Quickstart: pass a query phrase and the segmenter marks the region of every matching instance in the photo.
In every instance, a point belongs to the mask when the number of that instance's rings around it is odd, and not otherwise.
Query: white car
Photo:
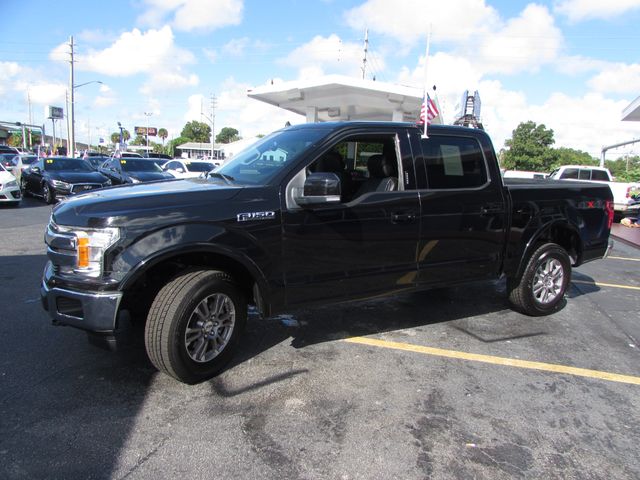
[[[637,212],[637,206],[635,197],[640,191],[640,183],[634,183],[616,182],[608,169],[600,167],[575,165],[566,165],[560,167],[552,172],[548,178],[558,180],[578,180],[605,184],[609,185],[613,195],[614,201],[614,209],[617,215],[622,216],[628,216]]]
[[[15,206],[19,205],[22,197],[20,188],[14,175],[9,172],[1,163],[0,165],[0,204],[8,203]]]
[[[177,178],[191,178],[204,176],[204,174],[216,168],[214,162],[202,160],[176,159],[169,161],[162,165],[162,169]]]

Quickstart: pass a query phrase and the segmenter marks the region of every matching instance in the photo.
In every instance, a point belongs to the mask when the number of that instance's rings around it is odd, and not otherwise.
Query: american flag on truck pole
[[[427,93],[426,100],[423,96],[423,100],[420,113],[419,123],[428,125],[432,124],[433,120],[440,115],[440,113],[435,103]]]

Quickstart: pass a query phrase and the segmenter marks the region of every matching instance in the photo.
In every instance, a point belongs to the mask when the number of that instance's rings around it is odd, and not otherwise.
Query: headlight
[[[7,188],[16,187],[18,186],[17,181],[13,180],[15,181],[10,181],[5,184],[4,187]]]
[[[75,235],[76,265],[72,272],[94,277],[99,277],[103,271],[103,266],[104,254],[106,250],[117,242],[120,237],[120,232],[118,228],[88,229],[82,229],[71,227],[67,227],[57,226],[61,232],[71,233]]]
[[[68,183],[63,181],[55,180],[51,180],[52,185],[57,188],[64,189],[71,189],[72,185]]]

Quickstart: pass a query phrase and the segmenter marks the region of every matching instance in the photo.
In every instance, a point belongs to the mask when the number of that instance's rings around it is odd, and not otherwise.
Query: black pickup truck
[[[541,180],[503,183],[491,141],[483,131],[460,127],[433,126],[426,139],[415,125],[399,123],[350,122],[307,124],[289,127],[265,137],[204,178],[157,182],[103,189],[68,199],[54,208],[45,236],[49,257],[41,287],[42,302],[55,324],[79,327],[110,346],[124,315],[145,322],[145,339],[148,356],[157,369],[189,384],[214,376],[231,357],[246,320],[249,305],[266,317],[303,305],[361,299],[378,295],[506,277],[510,301],[518,311],[531,315],[546,315],[562,307],[573,266],[606,256],[613,216],[612,193],[606,185]]]

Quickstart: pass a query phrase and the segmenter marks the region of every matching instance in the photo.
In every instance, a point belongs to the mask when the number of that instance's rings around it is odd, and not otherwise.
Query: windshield
[[[190,172],[207,172],[212,170],[216,167],[213,164],[204,162],[199,162],[195,163],[191,162],[185,162],[185,164],[187,168]]]
[[[44,162],[44,166],[45,170],[52,171],[69,171],[88,172],[93,170],[90,167],[85,161],[80,159],[60,158],[47,158]]]
[[[223,166],[217,169],[216,172],[236,182],[257,185],[266,185],[287,166],[297,159],[304,152],[327,134],[326,129],[314,128],[305,129],[285,130],[275,132],[261,139],[249,147],[237,154]]]
[[[128,158],[120,160],[120,162],[124,171],[147,172],[162,172],[162,170],[155,162],[151,160],[137,159]]]
[[[8,154],[0,154],[0,161],[3,165],[7,166],[11,166],[17,164],[17,159],[15,163],[12,160],[18,156],[15,154],[10,154],[6,153]]]

